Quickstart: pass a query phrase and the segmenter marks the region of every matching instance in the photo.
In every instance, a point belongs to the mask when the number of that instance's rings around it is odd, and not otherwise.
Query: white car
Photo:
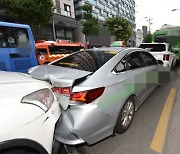
[[[158,60],[164,61],[163,62],[164,67],[168,67],[171,68],[175,66],[176,62],[176,55],[172,52],[169,50],[169,44],[167,43],[141,43],[139,46],[139,47],[147,50]]]
[[[28,75],[21,73],[10,72],[6,72],[0,71],[0,153],[3,154],[48,154],[52,153],[53,144],[54,138],[53,139],[55,125],[61,114],[61,110],[59,104],[51,90],[51,86],[48,82],[37,80],[32,78]]]

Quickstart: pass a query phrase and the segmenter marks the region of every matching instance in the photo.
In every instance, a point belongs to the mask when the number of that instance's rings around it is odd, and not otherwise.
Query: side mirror
[[[157,60],[157,63],[163,65],[164,64],[162,60]]]
[[[176,54],[178,54],[178,51],[176,50],[173,52]]]

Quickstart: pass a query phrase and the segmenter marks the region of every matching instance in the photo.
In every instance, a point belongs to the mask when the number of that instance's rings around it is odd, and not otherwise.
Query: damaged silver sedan
[[[132,123],[135,112],[141,104],[158,85],[158,68],[163,63],[158,62],[152,55],[143,49],[135,48],[126,48],[115,47],[111,48],[107,48],[91,49],[77,52],[67,57],[58,60],[48,65],[37,66],[29,70],[31,76],[37,79],[49,81],[52,85],[57,98],[63,109],[61,117],[56,126],[55,137],[57,141],[70,145],[75,145],[83,143],[93,144],[111,135],[116,132],[119,133],[124,133]]]

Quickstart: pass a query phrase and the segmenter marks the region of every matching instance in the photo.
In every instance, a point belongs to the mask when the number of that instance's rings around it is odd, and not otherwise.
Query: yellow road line
[[[162,153],[164,143],[165,139],[166,133],[167,128],[170,115],[172,106],[173,104],[176,91],[176,89],[175,88],[171,88],[171,90],[165,104],[163,111],[162,111],[160,119],[158,125],[156,129],[155,134],[151,143],[151,144],[150,148],[157,152]]]
[[[178,72],[180,75],[180,68],[178,68],[177,70],[177,74]]]

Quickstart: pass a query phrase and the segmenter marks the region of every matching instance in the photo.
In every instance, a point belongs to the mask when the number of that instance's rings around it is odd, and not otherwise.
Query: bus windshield
[[[167,42],[167,38],[166,35],[159,34],[155,36],[155,42],[164,43],[162,42]]]
[[[27,72],[27,71],[29,68],[37,65],[37,60],[35,50],[35,44],[34,40],[30,27],[27,25],[10,23],[4,22],[0,22],[0,70],[7,71],[23,72]]]

